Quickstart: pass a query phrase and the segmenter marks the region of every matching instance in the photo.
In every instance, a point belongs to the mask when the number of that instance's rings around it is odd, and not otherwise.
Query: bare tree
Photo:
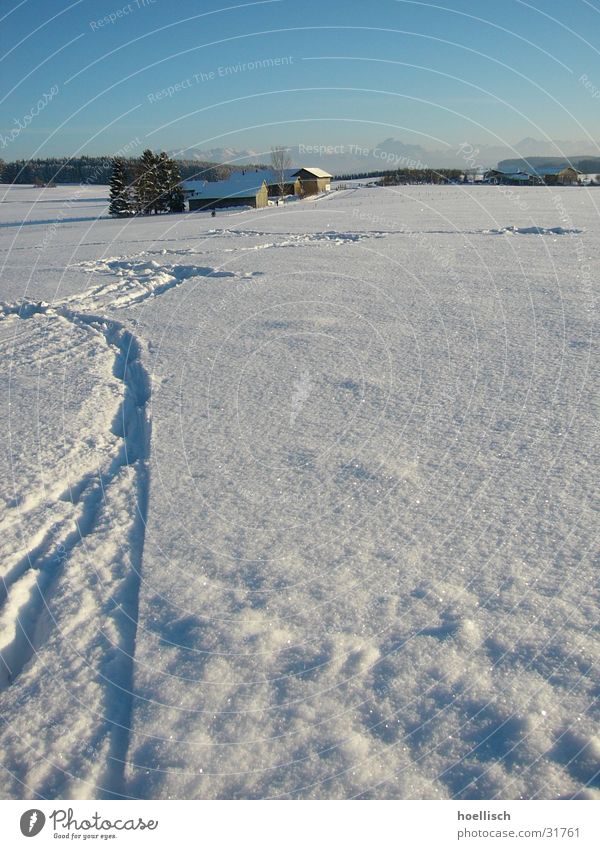
[[[288,152],[288,149],[282,146],[271,147],[271,165],[277,179],[279,190],[279,196],[283,199],[285,192],[285,187],[287,182],[286,175],[286,170],[291,167],[291,158]]]

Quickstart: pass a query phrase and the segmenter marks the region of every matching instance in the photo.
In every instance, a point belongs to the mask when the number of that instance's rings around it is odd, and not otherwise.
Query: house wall
[[[330,178],[319,178],[311,177],[306,179],[302,178],[300,180],[301,184],[302,194],[307,195],[311,195],[320,193],[326,190],[327,186],[330,185]]]
[[[268,194],[266,185],[264,183],[260,190],[257,191],[256,195],[227,197],[223,198],[217,198],[201,197],[189,199],[189,211],[209,210],[215,208],[224,208],[238,206],[250,206],[256,208],[266,207],[268,204]]]
[[[268,206],[268,191],[266,183],[264,183],[256,196],[256,202],[255,204],[256,208],[262,208]]]
[[[576,171],[570,168],[566,168],[557,175],[557,182],[563,185],[576,184],[578,181],[578,176]]]
[[[217,198],[190,198],[189,203],[189,211],[209,210],[215,208],[224,208],[236,206],[256,206],[256,198],[253,196],[249,197]]]
[[[301,194],[301,189],[300,180],[298,178],[293,182],[289,182],[285,183],[284,190],[284,195],[293,195],[297,196]],[[268,195],[271,197],[279,197],[280,193],[280,186],[276,183],[271,183],[268,187]]]
[[[300,182],[302,195],[308,195],[317,194],[326,191],[331,182],[331,178],[318,178],[309,172],[303,169],[298,172],[298,178]]]

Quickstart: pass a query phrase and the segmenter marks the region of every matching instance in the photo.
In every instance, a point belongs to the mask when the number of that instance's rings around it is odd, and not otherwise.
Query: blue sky
[[[266,150],[273,144],[373,145],[389,136],[433,150],[468,142],[486,145],[510,145],[524,137],[581,141],[591,146],[600,135],[600,0],[548,0],[492,2],[488,0],[447,0],[438,4],[389,0],[353,3],[336,0],[286,0],[243,4],[218,0],[130,0],[6,0],[0,5],[1,157],[8,160],[18,157],[113,153],[137,138],[152,149],[215,148]],[[40,109],[35,106],[45,94],[47,103]]]

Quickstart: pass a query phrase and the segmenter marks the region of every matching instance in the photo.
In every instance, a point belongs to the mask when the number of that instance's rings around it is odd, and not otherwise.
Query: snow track
[[[600,369],[592,259],[597,253],[597,209],[587,194],[564,188],[551,197],[535,190],[506,196],[491,188],[409,187],[401,190],[340,192],[327,203],[218,216],[173,216],[42,229],[0,230],[4,274],[0,324],[4,410],[0,526],[0,796],[11,799],[170,798],[600,798],[600,745],[598,739],[598,438]],[[67,221],[51,206],[38,217]]]
[[[40,665],[44,667],[56,684],[68,653],[75,656],[75,664],[89,664],[83,692],[71,694],[66,679],[64,690],[76,703],[70,706],[42,691],[45,724],[67,731],[67,716],[71,716],[76,735],[67,757],[57,755],[55,744],[45,753],[43,775],[33,776],[14,765],[19,796],[33,785],[38,796],[77,795],[116,797],[123,795],[123,766],[129,743],[133,674],[141,564],[148,505],[151,381],[143,363],[141,343],[123,323],[91,311],[96,308],[119,309],[158,296],[189,279],[206,276],[245,276],[198,266],[165,267],[119,259],[95,264],[92,270],[122,277],[54,305],[42,302],[0,305],[0,322],[18,322],[11,329],[14,340],[23,338],[18,324],[25,321],[39,329],[44,322],[53,326],[52,344],[69,351],[68,331],[76,331],[83,339],[77,347],[94,347],[110,361],[111,376],[121,389],[100,463],[82,465],[80,476],[66,484],[62,479],[45,489],[43,497],[28,495],[14,500],[3,523],[9,529],[20,525],[33,536],[15,557],[4,561],[0,599],[0,692],[5,703],[27,703],[27,696],[39,688]],[[76,764],[75,750],[82,747],[82,738],[87,741],[87,753],[101,754],[91,772],[87,763],[77,777],[61,767],[61,761]],[[0,733],[4,749],[10,752],[20,731],[18,719]],[[82,636],[82,613],[90,618]],[[51,349],[44,362],[61,354]],[[70,639],[77,624],[76,640]]]
[[[15,368],[37,368],[51,377],[64,356],[66,369],[76,355],[83,363],[92,353],[102,366],[98,380],[108,381],[113,393],[100,404],[108,420],[99,420],[97,409],[64,450],[63,470],[41,488],[33,483],[9,501],[1,530],[7,531],[0,592],[0,692],[10,724],[0,730],[0,744],[6,753],[12,783],[2,792],[8,796],[119,798],[125,796],[124,766],[130,742],[134,664],[141,572],[149,494],[150,415],[151,381],[142,360],[141,342],[124,323],[113,319],[114,312],[150,301],[187,282],[220,277],[244,282],[259,272],[225,271],[206,265],[163,263],[146,257],[110,257],[76,266],[94,276],[92,287],[55,303],[27,301],[0,304],[0,325],[6,325],[9,334],[2,340]],[[358,241],[358,234],[315,233],[307,240],[337,243]],[[74,447],[95,432],[96,453],[93,458],[79,457]],[[285,245],[302,244],[307,236],[287,234]],[[54,455],[45,460],[48,469],[59,468]],[[23,747],[32,749],[33,757],[22,758]],[[17,478],[28,478],[19,467]],[[79,669],[74,687],[73,669]]]
[[[189,265],[160,264],[154,260],[140,260],[116,257],[94,262],[83,262],[79,267],[90,274],[109,274],[112,281],[97,286],[82,295],[78,294],[69,299],[67,303],[74,303],[87,309],[97,309],[101,307],[109,307],[113,309],[122,309],[156,297],[189,280],[208,277],[215,278],[223,277],[245,279],[253,275],[219,270],[212,267]]]

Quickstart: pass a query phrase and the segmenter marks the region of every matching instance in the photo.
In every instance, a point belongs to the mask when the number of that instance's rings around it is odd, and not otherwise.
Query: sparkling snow
[[[597,193],[583,188],[355,187],[281,208],[107,220],[105,187],[38,188],[14,186],[0,197],[0,349],[3,355],[2,576],[0,599],[0,795],[4,798],[148,797],[169,798],[600,798],[598,595],[598,455],[600,407],[596,288],[600,268]]]

